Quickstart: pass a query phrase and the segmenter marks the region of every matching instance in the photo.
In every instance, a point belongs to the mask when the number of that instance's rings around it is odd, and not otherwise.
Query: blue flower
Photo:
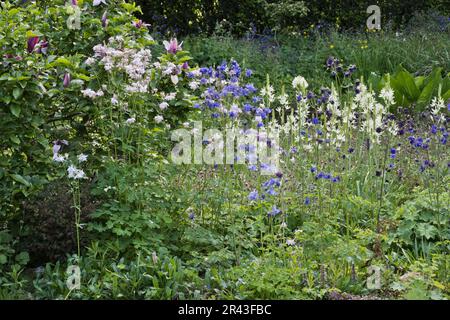
[[[333,176],[332,181],[333,183],[337,183],[340,182],[340,177],[338,176],[334,177]]]
[[[309,197],[306,197],[304,201],[305,206],[306,205],[308,205],[312,202],[311,201]]]
[[[281,210],[276,207],[276,206],[275,204],[272,208],[272,210],[268,212],[268,216],[270,217],[274,217],[280,213],[281,213]]]
[[[317,169],[315,166],[312,166],[310,170],[312,172],[310,173],[314,173],[318,170]]]
[[[312,120],[312,122],[315,126],[316,125],[320,124],[320,122],[318,118],[316,117],[315,116]]]
[[[395,159],[396,155],[396,151],[397,152],[395,148],[391,148],[390,151],[390,158]]]
[[[432,134],[436,134],[437,133],[437,129],[436,125],[432,125],[431,132]]]
[[[273,188],[272,186],[271,188],[270,188],[267,190],[267,194],[273,196],[277,195],[277,193]]]
[[[253,192],[252,190],[248,196],[248,198],[250,201],[254,201],[258,199],[258,192],[257,190],[253,190]]]
[[[250,77],[252,74],[253,73],[251,69],[246,69],[245,75],[247,76],[245,77]]]

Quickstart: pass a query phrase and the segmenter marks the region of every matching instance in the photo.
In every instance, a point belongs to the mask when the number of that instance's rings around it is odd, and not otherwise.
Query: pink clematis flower
[[[179,51],[183,49],[181,48],[182,42],[179,45],[176,38],[172,38],[170,42],[166,41],[163,41],[164,46],[168,53],[175,54]]]

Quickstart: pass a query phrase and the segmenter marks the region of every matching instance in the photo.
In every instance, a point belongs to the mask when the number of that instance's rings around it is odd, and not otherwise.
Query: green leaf
[[[9,137],[12,142],[18,145],[19,145],[21,141],[20,140],[16,135],[11,136]]]
[[[20,252],[15,258],[17,263],[19,263],[21,265],[25,265],[29,262],[30,258],[28,253],[26,252]]]
[[[28,187],[32,186],[31,185],[25,178],[18,174],[13,174],[12,173],[11,178],[17,182],[18,182]]]
[[[0,265],[2,264],[6,264],[7,262],[7,257],[5,255],[1,254],[0,255]]]
[[[417,226],[417,232],[419,236],[424,237],[428,240],[434,237],[438,232],[437,228],[432,225],[425,223],[419,223]]]
[[[420,92],[415,83],[412,75],[404,69],[402,67],[391,79],[391,86],[395,92],[397,104],[398,103],[405,106],[417,101],[420,95]]]
[[[422,109],[423,108],[429,104],[432,98],[437,92],[439,85],[442,81],[441,74],[441,69],[439,68],[432,73],[425,83],[427,83],[421,93],[417,101],[418,106]]]
[[[10,106],[11,113],[16,117],[19,117],[21,112],[21,109],[19,105],[15,104],[14,104]]]
[[[447,92],[442,95],[443,100],[446,101],[450,99],[450,90],[447,91]]]
[[[415,84],[419,90],[423,88],[424,82],[426,78],[423,76],[419,76],[414,79]]]
[[[15,100],[16,98],[16,100],[20,98],[21,97],[23,93],[23,89],[18,87],[17,87],[13,89],[13,96]]]

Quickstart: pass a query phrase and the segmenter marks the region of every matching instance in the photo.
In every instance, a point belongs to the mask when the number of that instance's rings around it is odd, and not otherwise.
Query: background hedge
[[[270,30],[301,30],[314,23],[329,25],[346,30],[364,30],[367,17],[366,9],[369,5],[376,4],[380,6],[382,13],[382,25],[390,25],[394,28],[399,28],[409,21],[415,12],[432,10],[440,12],[444,24],[448,19],[450,9],[449,0],[426,0],[422,1],[404,0],[372,0],[368,1],[350,0],[323,0],[307,1],[285,0],[143,0],[135,0],[142,8],[142,18],[153,25],[155,31],[163,33],[169,32],[178,35],[205,33],[210,34],[215,30],[218,22],[230,27],[234,35],[242,35],[249,30],[259,33]]]

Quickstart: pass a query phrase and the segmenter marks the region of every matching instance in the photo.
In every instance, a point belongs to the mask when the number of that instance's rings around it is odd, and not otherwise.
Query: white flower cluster
[[[294,89],[300,89],[304,90],[304,89],[308,88],[309,85],[305,78],[299,75],[300,76],[295,77],[292,82],[292,85]]]
[[[150,79],[151,65],[150,63],[152,56],[150,49],[141,49],[123,48],[123,38],[119,37],[114,37],[109,39],[108,45],[97,44],[94,48],[94,57],[86,60],[86,64],[90,65],[93,64],[93,59],[99,59],[100,63],[106,71],[110,72],[114,71],[121,72],[125,72],[131,83],[126,86],[126,91],[130,93],[143,93],[147,92]]]
[[[79,169],[72,165],[70,165],[67,170],[68,173],[68,177],[71,179],[79,180],[80,179],[86,178],[86,176],[83,170]]]
[[[102,97],[104,94],[105,93],[101,90],[95,91],[91,89],[86,89],[81,91],[84,97],[87,97],[91,99],[94,99],[98,97]]]

